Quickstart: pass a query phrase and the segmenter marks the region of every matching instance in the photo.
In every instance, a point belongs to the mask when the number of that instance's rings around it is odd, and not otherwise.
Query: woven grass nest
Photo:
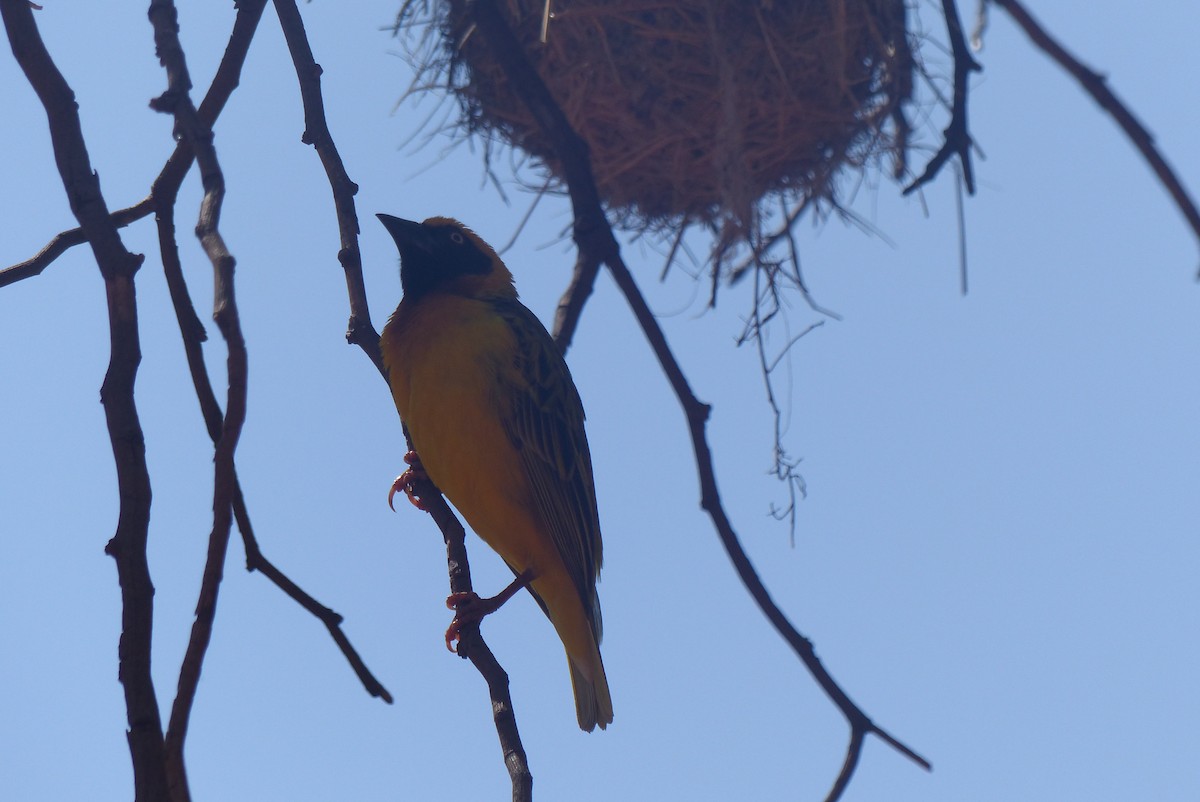
[[[751,230],[760,202],[778,196],[804,199],[832,197],[834,180],[844,168],[862,168],[871,158],[890,152],[902,161],[907,128],[901,110],[911,95],[913,63],[907,40],[904,0],[554,0],[502,0],[499,5],[530,59],[578,134],[587,142],[600,193],[621,224],[629,228],[669,228],[699,222]],[[437,4],[438,55],[462,108],[466,130],[505,141],[543,163],[555,177],[561,177],[555,154],[468,20],[465,0]],[[551,12],[542,40],[545,11]]]

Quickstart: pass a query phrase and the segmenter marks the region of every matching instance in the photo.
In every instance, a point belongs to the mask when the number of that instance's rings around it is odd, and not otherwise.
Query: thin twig
[[[958,236],[960,286],[960,294],[965,297],[968,293],[968,255],[966,229],[966,214],[963,193],[963,180],[960,172],[956,177],[955,186],[955,195]]]
[[[274,4],[298,78],[305,118],[305,130],[300,140],[314,147],[324,167],[332,190],[341,244],[337,259],[344,270],[350,308],[350,315],[346,337],[347,341],[361,348],[382,375],[384,371],[379,345],[379,335],[371,321],[362,271],[361,254],[358,242],[359,225],[354,199],[359,187],[349,178],[326,121],[320,81],[322,69],[315,61],[295,0],[275,0]]]
[[[792,279],[801,296],[808,306],[815,312],[837,321],[842,321],[842,315],[818,303],[811,293],[804,278],[800,255],[800,250],[795,235],[794,227],[789,223],[781,231],[788,246],[789,260],[793,266]]]
[[[797,335],[790,336],[773,359],[767,355],[766,331],[770,320],[782,311],[778,281],[764,264],[754,271],[754,297],[751,313],[744,331],[737,341],[739,346],[749,340],[753,341],[773,425],[773,475],[787,486],[788,505],[781,511],[772,504],[771,513],[777,520],[788,519],[790,538],[794,547],[798,507],[798,501],[806,495],[806,484],[798,470],[799,460],[790,458],[784,444],[784,411],[776,396],[773,372],[789,354],[793,345],[809,333],[825,323],[822,319],[808,326]],[[795,261],[796,276],[799,276],[799,257],[793,243],[792,257]],[[769,300],[771,309],[764,315],[762,307]]]
[[[202,335],[190,296],[184,283],[174,233],[174,209],[172,200],[170,204],[162,204],[156,215],[162,257],[173,304],[180,327],[186,357],[207,429],[215,445],[221,435],[223,415],[211,384],[201,346]],[[339,613],[324,605],[304,590],[264,555],[255,535],[241,487],[235,474],[234,481],[233,514],[243,541],[247,570],[259,572],[323,624],[369,694],[391,704],[395,699],[373,674],[341,628],[344,619]],[[238,13],[244,13],[250,4],[243,0]],[[259,11],[265,4],[265,0],[258,0]],[[188,325],[193,320],[197,321],[196,325]]]
[[[391,694],[371,672],[342,629],[343,617],[311,596],[268,559],[263,553],[255,535],[241,487],[235,474],[233,514],[243,541],[247,571],[258,571],[323,624],[369,694],[391,704],[394,700]],[[162,256],[174,307],[181,331],[186,358],[208,432],[215,445],[221,435],[223,415],[209,379],[201,347],[201,338],[195,328],[187,324],[197,317],[183,280],[174,233],[174,207],[165,204],[156,215]]]
[[[122,596],[122,631],[119,643],[119,679],[123,687],[129,728],[127,735],[133,766],[135,801],[145,802],[167,799],[163,730],[151,672],[151,654],[154,590],[147,562],[147,544],[151,497],[150,479],[145,456],[145,442],[136,407],[134,389],[141,356],[134,277],[143,259],[125,249],[110,215],[84,141],[74,95],[44,46],[27,0],[0,0],[0,11],[14,55],[46,111],[55,158],[72,211],[92,249],[105,284],[111,348],[109,365],[100,391],[114,456],[119,492],[119,515],[116,531],[104,550],[115,559]]]
[[[581,249],[577,253],[576,262],[571,279],[558,304],[552,330],[554,339],[561,353],[565,354],[570,346],[585,304],[593,289],[600,265],[589,252]]]
[[[547,195],[551,179],[547,178],[540,188],[534,192],[534,197],[528,208],[522,218],[518,223],[508,241],[497,249],[497,254],[503,257],[507,252],[513,246],[528,223],[541,200]]]
[[[983,70],[971,55],[964,36],[961,23],[954,0],[942,0],[943,13],[952,50],[954,66],[954,80],[951,119],[944,133],[943,144],[927,165],[923,173],[903,190],[902,194],[906,196],[933,180],[952,155],[959,155],[963,178],[968,194],[974,195],[975,187],[971,157],[972,139],[969,133],[967,106],[970,72]]]
[[[1086,92],[1113,117],[1149,164],[1174,201],[1196,236],[1200,241],[1200,211],[1176,174],[1156,147],[1153,136],[1108,86],[1105,76],[1095,72],[1070,53],[1039,24],[1018,0],[992,0],[1005,9],[1038,47],[1075,78]]]
[[[712,407],[697,400],[659,325],[622,258],[615,237],[602,208],[584,143],[572,129],[545,85],[524,56],[520,43],[492,0],[473,0],[470,6],[472,20],[515,91],[552,144],[563,169],[576,218],[575,243],[589,260],[606,265],[630,306],[683,409],[692,441],[701,486],[701,505],[711,516],[719,537],[744,585],[773,626],[794,650],[821,687],[844,715],[852,731],[845,767],[828,799],[836,801],[857,762],[865,734],[875,734],[927,770],[931,764],[876,725],[847,695],[820,662],[810,641],[802,636],[772,600],[739,541],[720,501],[713,461],[706,434],[706,423]]]
[[[761,238],[754,245],[749,255],[741,263],[729,270],[729,281],[731,285],[741,280],[749,270],[755,269],[764,255],[793,231],[796,223],[804,213],[815,201],[813,197],[807,196],[797,202],[792,210],[783,212],[783,220],[779,227],[769,235]]]
[[[249,571],[259,571],[290,597],[319,620],[325,627],[370,695],[390,704],[394,701],[390,692],[376,679],[341,628],[343,617],[335,611],[323,605],[301,588],[266,558],[261,552],[248,521],[240,486],[236,486],[234,500],[234,516],[242,533],[246,549],[246,566]]]
[[[680,224],[669,250],[659,277],[660,283],[665,282],[669,273],[669,271],[678,253],[682,246],[684,237],[688,229],[689,224]]]
[[[21,280],[38,275],[48,266],[69,249],[87,241],[81,228],[76,227],[58,234],[34,256],[24,262],[13,265],[0,271],[0,288]],[[150,211],[149,197],[136,206],[113,213],[110,218],[115,228],[124,228],[133,222],[146,216]]]
[[[205,125],[212,127],[238,83],[241,68],[261,15],[266,0],[244,0],[238,4],[238,12],[231,35],[220,65],[197,113]],[[153,213],[166,197],[170,197],[171,204],[194,159],[190,143],[180,140],[152,185],[151,194],[136,204],[112,213],[111,218],[117,227],[124,227]],[[68,249],[86,241],[81,228],[76,228],[59,233],[36,255],[29,260],[0,271],[0,287],[38,274]]]

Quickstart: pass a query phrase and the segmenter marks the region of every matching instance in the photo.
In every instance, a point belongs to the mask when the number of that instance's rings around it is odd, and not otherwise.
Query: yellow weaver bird
[[[448,647],[465,620],[477,620],[526,586],[554,626],[566,649],[579,725],[585,732],[613,721],[612,701],[599,649],[602,625],[596,585],[602,562],[602,544],[582,404],[566,364],[552,338],[534,314],[519,302],[512,275],[494,250],[469,229],[451,218],[434,217],[418,223],[378,214],[400,250],[403,299],[382,332],[381,349],[395,403],[416,451],[405,459],[424,472],[464,516],[471,528],[502,557],[518,578],[494,599],[450,597],[457,614],[446,637]],[[408,489],[414,474],[409,470],[394,483],[391,493]]]

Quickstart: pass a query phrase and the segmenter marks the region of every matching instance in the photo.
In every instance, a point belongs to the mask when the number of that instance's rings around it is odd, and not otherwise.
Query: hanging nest
[[[805,200],[831,198],[835,181],[845,168],[862,170],[871,159],[890,152],[902,169],[907,132],[902,109],[911,97],[913,64],[907,41],[904,0],[552,0],[503,0],[498,4],[531,61],[577,132],[586,141],[601,196],[623,226],[634,229],[675,228],[699,222],[733,228],[744,236],[754,229],[759,202],[777,196]],[[554,177],[562,178],[554,150],[511,87],[481,37],[472,36],[465,0],[437,3],[434,14],[440,45],[423,67],[445,68],[469,132],[498,138],[541,161]],[[543,32],[544,12],[553,11]]]

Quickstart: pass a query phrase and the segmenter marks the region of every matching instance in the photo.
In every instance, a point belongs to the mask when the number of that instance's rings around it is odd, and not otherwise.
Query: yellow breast
[[[503,424],[513,402],[503,397],[501,375],[511,378],[516,341],[506,322],[484,301],[451,294],[429,295],[408,309],[403,303],[383,331],[382,346],[394,400],[429,477],[466,518],[469,525],[517,571],[545,562],[548,544],[540,534],[530,487],[519,456]]]

